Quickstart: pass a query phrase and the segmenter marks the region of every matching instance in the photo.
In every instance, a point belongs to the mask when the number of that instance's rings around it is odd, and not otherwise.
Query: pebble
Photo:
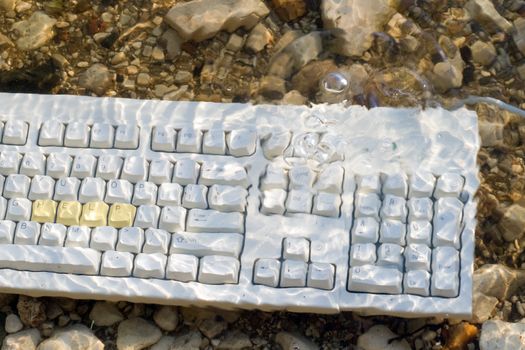
[[[462,83],[463,76],[462,71],[453,66],[451,62],[448,60],[436,64],[433,69],[434,76],[432,80],[436,88],[442,91],[446,91],[450,89],[455,88],[461,87]]]
[[[525,63],[520,65],[516,68],[517,70],[517,72],[520,78],[525,81]]]
[[[497,30],[502,30],[506,32],[510,32],[512,28],[512,24],[502,16],[498,12],[494,6],[493,2],[490,0],[469,0],[465,6],[465,7],[472,17],[474,19],[479,22],[484,26],[486,30],[493,33],[499,31]]]
[[[123,320],[125,318],[120,311],[114,303],[107,302],[97,301],[93,307],[88,317],[93,321],[96,326],[111,326]]]
[[[172,336],[162,336],[160,340],[149,349],[152,350],[171,350],[176,339],[176,337]]]
[[[312,32],[290,41],[278,51],[277,50],[277,45],[275,49],[278,52],[271,58],[270,66],[268,70],[269,75],[277,76],[286,79],[302,67],[319,56],[323,50],[323,44],[321,34],[318,32]],[[296,35],[293,34],[288,38],[292,39]],[[281,40],[278,44],[285,45]]]
[[[272,32],[262,23],[258,23],[252,30],[249,35],[246,41],[245,47],[255,53],[262,51],[265,47],[273,42],[274,38]]]
[[[508,350],[525,349],[525,323],[512,323],[496,320],[492,320],[490,321],[486,321],[482,326],[479,344],[481,350]]]
[[[4,46],[14,46],[14,43],[6,36],[1,33],[0,34],[0,48]]]
[[[37,346],[41,339],[40,332],[36,329],[32,328],[9,335],[4,338],[2,345],[2,350],[35,350]]]
[[[215,0],[211,2],[207,0],[196,0],[184,3],[177,2],[167,14],[165,18],[165,22],[174,29],[186,41],[192,40],[198,42],[214,37],[219,31],[224,30],[232,32],[241,27],[249,29],[256,25],[260,20],[269,14],[269,10],[265,4],[259,0]]]
[[[5,322],[5,331],[8,333],[15,333],[19,331],[23,328],[23,325],[18,315],[14,314],[10,314],[6,317]]]
[[[203,341],[201,334],[197,331],[188,331],[187,333],[177,336],[170,350],[195,350],[199,349],[201,344]]]
[[[226,44],[225,48],[230,51],[233,52],[238,52],[243,47],[244,43],[244,38],[236,34],[232,34]]]
[[[18,301],[17,306],[18,314],[23,324],[27,326],[33,327],[37,327],[46,321],[46,312],[44,303],[38,299],[26,296],[20,295]]]
[[[218,317],[210,318],[204,320],[198,324],[198,328],[202,334],[206,337],[210,339],[214,338],[220,334],[227,329],[227,322]]]
[[[149,85],[151,81],[151,78],[149,74],[145,73],[139,73],[137,77],[136,82],[138,86],[142,86],[144,87]]]
[[[272,0],[272,6],[275,10],[280,19],[286,22],[292,21],[298,18],[303,16],[306,12],[306,5],[304,0]]]
[[[488,66],[493,62],[496,57],[496,51],[492,43],[488,43],[478,40],[474,44],[470,46],[472,54],[473,60],[478,63],[484,66]]]
[[[18,1],[14,0],[0,0],[0,9],[2,9],[6,11],[13,11],[15,8],[16,2]]]
[[[12,29],[18,32],[20,36],[18,40],[16,40],[16,44],[19,49],[27,51],[36,49],[41,47],[48,43],[54,36],[53,28],[57,21],[43,12],[37,11],[32,14],[28,19],[13,24]]]
[[[302,67],[293,77],[291,81],[293,89],[298,90],[303,96],[310,96],[318,91],[320,87],[320,82],[329,72],[333,72],[337,70],[337,67],[332,60],[315,60]]]
[[[259,88],[258,93],[263,96],[269,99],[274,100],[282,99],[286,91],[286,81],[280,77],[271,75],[267,75],[261,79]]]
[[[308,103],[308,99],[302,95],[299,91],[295,90],[291,90],[284,95],[281,101],[282,104],[297,105],[304,105]]]
[[[133,318],[121,322],[118,327],[117,334],[117,350],[140,350],[148,347],[158,342],[162,336],[162,332],[152,323],[141,318]]]
[[[177,71],[174,78],[174,82],[178,84],[184,84],[188,83],[193,79],[193,75],[191,72],[187,71],[180,70],[178,71]]]
[[[486,264],[474,272],[473,277],[473,291],[485,294],[485,295],[494,297],[500,300],[505,300],[516,294],[517,291],[520,286],[525,284],[525,271],[514,269],[498,264]]]
[[[525,233],[525,208],[517,204],[514,204],[505,209],[504,214],[498,226],[503,237],[506,241],[511,242],[517,239],[521,239]]]
[[[517,18],[514,22],[514,27],[515,29],[513,35],[513,39],[516,45],[522,54],[525,55],[525,18]]]
[[[162,306],[156,310],[156,311],[153,315],[153,319],[157,325],[162,329],[166,331],[171,331],[175,330],[179,322],[177,308],[170,306]]]
[[[239,350],[247,348],[252,348],[252,343],[248,335],[239,331],[228,331],[225,335],[216,348],[216,349],[221,350]]]
[[[284,350],[316,350],[320,348],[310,340],[300,334],[288,332],[279,332],[276,336],[275,340],[278,345]]]
[[[346,56],[360,56],[373,45],[373,33],[382,31],[383,27],[395,13],[388,0],[378,0],[374,1],[362,0],[326,0],[322,2],[321,13],[325,30],[335,29],[334,34],[337,38],[334,42],[334,48],[336,52]]]
[[[80,74],[79,79],[79,85],[84,88],[95,93],[100,96],[105,94],[106,91],[112,86],[113,82],[113,76],[105,65],[98,63],[96,63]]]
[[[499,302],[497,298],[491,296],[487,296],[481,293],[474,291],[473,296],[472,319],[474,323],[482,323],[490,318],[496,307]]]
[[[358,337],[357,346],[363,350],[410,350],[411,348],[408,343],[405,339],[400,340],[389,343],[389,340],[398,336],[394,333],[387,327],[383,325],[376,325],[371,327],[368,331]]]
[[[155,46],[152,51],[151,54],[151,58],[156,61],[164,61],[165,59],[165,55],[163,49],[158,46]]]
[[[500,145],[503,143],[503,134],[504,124],[495,122],[490,122],[483,120],[479,120],[478,125],[481,142],[483,147],[492,147]]]
[[[112,58],[110,62],[113,65],[117,65],[127,60],[127,57],[125,53],[123,52],[117,52]]]
[[[77,324],[66,328],[57,330],[56,330],[51,337],[39,344],[37,350],[104,350],[104,345],[93,333],[89,328],[81,324]]]
[[[175,30],[171,29],[167,29],[161,36],[161,41],[166,49],[167,53],[167,59],[173,59],[180,54],[181,50],[181,46],[184,41]]]

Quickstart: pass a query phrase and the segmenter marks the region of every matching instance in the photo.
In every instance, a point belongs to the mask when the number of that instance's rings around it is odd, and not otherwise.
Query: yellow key
[[[135,215],[136,211],[136,207],[130,204],[116,203],[111,206],[109,213],[108,225],[117,228],[121,228],[131,226],[133,225]]]
[[[80,225],[83,226],[95,227],[100,226],[105,226],[107,222],[107,219],[109,207],[106,203],[98,201],[99,202],[92,202],[86,203],[83,207],[82,211],[82,215],[80,219]]]
[[[67,226],[78,225],[80,217],[82,210],[82,206],[79,202],[73,201],[61,201],[58,206],[58,211],[57,218],[56,222]]]
[[[32,215],[31,220],[42,223],[50,222],[51,223],[55,222],[55,217],[57,206],[57,202],[50,200],[34,200],[32,207]]]

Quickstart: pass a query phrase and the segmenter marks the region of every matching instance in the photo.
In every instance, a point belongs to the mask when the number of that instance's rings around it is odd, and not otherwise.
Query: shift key
[[[244,216],[240,213],[226,213],[213,210],[191,209],[189,211],[186,228],[187,232],[202,232],[225,233],[244,233]]]

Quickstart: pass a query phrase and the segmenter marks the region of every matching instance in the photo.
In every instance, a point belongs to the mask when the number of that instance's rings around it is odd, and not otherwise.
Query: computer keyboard
[[[472,282],[476,204],[474,196],[478,186],[476,158],[479,144],[476,113],[466,110],[377,108],[369,110],[361,106],[319,105],[312,107],[153,101],[85,97],[0,94],[0,220],[0,291],[34,295],[269,310],[327,313],[353,310],[369,314],[389,314],[410,317],[429,315],[467,317],[471,314]]]

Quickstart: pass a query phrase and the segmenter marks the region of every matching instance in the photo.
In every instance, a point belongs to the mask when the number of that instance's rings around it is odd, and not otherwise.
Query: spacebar
[[[42,271],[77,274],[97,275],[99,272],[101,253],[95,250],[87,248],[25,245],[0,244],[0,268],[7,268],[19,270],[36,271]]]

